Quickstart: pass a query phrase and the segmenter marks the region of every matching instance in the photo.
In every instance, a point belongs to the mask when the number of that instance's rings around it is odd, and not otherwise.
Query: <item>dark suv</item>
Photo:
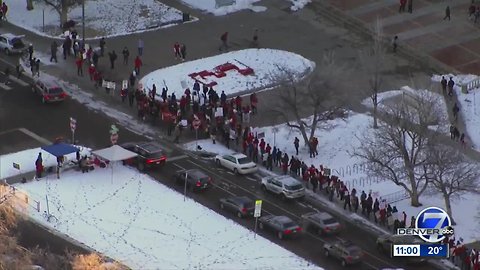
[[[139,142],[135,143],[126,143],[120,146],[126,149],[138,154],[138,156],[128,160],[124,163],[131,164],[136,164],[140,171],[144,171],[151,168],[160,166],[165,164],[166,160],[166,156],[163,152],[161,145],[155,142]]]
[[[234,197],[222,198],[220,200],[220,208],[235,213],[240,218],[248,217],[249,216],[253,216],[255,207],[254,201],[251,199],[247,197],[243,196],[232,196]]]
[[[183,170],[177,171],[174,177],[177,184],[181,184],[179,183],[185,184],[185,180],[187,181],[186,184],[188,189],[192,191],[197,191],[204,190],[208,188],[212,185],[212,179],[202,171],[198,169],[193,169],[189,170]]]
[[[59,102],[64,101],[67,97],[67,95],[65,91],[54,82],[45,80],[38,79],[36,80],[35,80],[32,86],[32,90],[34,94],[36,94],[41,97],[41,99],[42,103],[46,103]]]

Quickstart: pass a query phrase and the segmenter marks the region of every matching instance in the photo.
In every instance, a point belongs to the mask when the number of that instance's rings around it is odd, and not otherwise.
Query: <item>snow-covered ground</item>
[[[143,77],[139,82],[143,85],[144,89],[152,89],[152,85],[155,84],[157,89],[157,94],[161,95],[161,89],[166,85],[169,90],[169,96],[173,90],[177,98],[181,97],[187,87],[192,90],[194,81],[189,74],[206,70],[214,72],[215,67],[228,63],[234,64],[241,69],[248,67],[253,68],[254,74],[245,76],[234,70],[226,72],[226,76],[221,78],[213,76],[204,77],[204,81],[208,83],[214,81],[218,84],[213,87],[219,95],[224,91],[227,95],[249,90],[256,90],[274,86],[279,75],[286,70],[297,76],[303,76],[310,73],[315,67],[315,63],[297,54],[285,51],[270,49],[245,49],[187,62],[160,69],[152,72]]]
[[[397,90],[393,90],[379,93],[377,96],[378,102],[378,109],[383,111],[388,110],[388,104],[391,99],[391,103],[397,102],[397,98],[402,98],[401,94],[402,95],[413,97],[418,97],[422,100],[430,100],[435,102],[435,112],[433,115],[437,116],[439,121],[438,125],[429,126],[431,129],[445,134],[449,134],[449,128],[450,124],[448,116],[448,111],[447,105],[444,98],[438,93],[423,89],[414,89],[408,86],[404,86]],[[370,108],[373,108],[373,103],[371,98],[367,98],[362,101],[362,104]]]
[[[342,180],[347,182],[350,189],[354,187],[360,192],[364,189],[367,193],[371,190],[374,197],[379,197],[399,191],[403,191],[403,187],[398,187],[392,182],[369,177],[364,173],[359,165],[362,161],[355,157],[350,156],[354,149],[361,145],[356,136],[372,134],[372,127],[373,119],[370,115],[352,113],[345,121],[340,119],[332,120],[325,123],[322,129],[318,129],[315,136],[319,139],[319,156],[310,159],[307,147],[303,146],[302,138],[299,133],[283,124],[275,126],[256,128],[257,134],[265,131],[265,141],[273,147],[275,137],[275,145],[283,151],[287,151],[289,156],[296,154],[293,142],[296,135],[301,140],[301,146],[298,157],[309,165],[313,164],[318,168],[320,164],[332,169],[332,174],[339,175]],[[452,202],[453,216],[457,223],[455,227],[458,237],[462,237],[467,243],[480,239],[480,228],[477,215],[478,211],[478,204],[472,202],[479,202],[479,195],[467,194],[460,199]],[[405,211],[409,218],[416,215],[425,207],[431,206],[444,207],[442,196],[423,194],[420,199],[424,207],[417,208],[410,206],[409,199],[391,204],[396,206],[399,211]],[[223,153],[227,153],[231,151],[218,144],[212,145],[211,140],[201,140],[197,142],[204,151]],[[196,150],[196,143],[192,142],[184,145],[185,149]]]
[[[461,89],[461,85],[471,82],[473,80],[479,80],[480,78],[475,75],[457,75],[447,74],[443,76],[448,80],[452,76],[455,83],[454,90],[457,96],[458,104],[460,110],[459,114],[465,123],[466,128],[466,132],[471,141],[469,144],[478,151],[480,150],[480,108],[477,108],[480,103],[480,87],[470,91],[468,94],[462,93]],[[438,89],[441,89],[440,82],[442,78],[442,75],[434,75],[431,80],[438,83]],[[479,95],[478,99],[476,96],[477,92]],[[453,108],[449,108],[450,111]],[[460,132],[464,132],[461,129]]]
[[[310,0],[289,0],[292,4],[291,8],[289,8],[293,11],[297,11],[303,8],[309,3],[312,1]]]
[[[85,2],[85,13],[86,27],[90,29],[87,33],[87,38],[92,38],[102,36],[114,36],[127,34],[146,30],[153,25],[160,24],[164,26],[173,23],[177,23],[182,20],[182,12],[174,8],[167,6],[159,1],[153,0],[138,0],[134,1],[128,0],[90,0]],[[59,22],[59,17],[58,13],[42,1],[34,1],[34,9],[29,11],[26,8],[26,1],[18,0],[13,1],[7,1],[9,8],[7,17],[10,22],[23,28],[41,35],[52,36],[58,36],[62,33],[58,31]],[[77,6],[70,11],[69,18],[77,22],[77,30],[81,35],[81,19],[82,11],[81,6]],[[45,33],[43,30],[43,21],[45,25]]]
[[[266,10],[266,7],[253,5],[253,3],[261,1],[259,0],[236,0],[232,1],[233,5],[219,6],[216,5],[217,0],[180,0],[185,4],[193,8],[205,11],[213,14],[217,16],[221,16],[232,13],[242,10],[247,10],[245,9],[251,10],[255,12],[262,12]],[[230,2],[226,0],[221,2],[230,3]]]
[[[254,237],[254,233],[190,199],[184,200],[181,194],[164,186],[148,176],[121,164],[113,164],[113,170],[97,168],[91,172],[83,174],[75,171],[65,171],[59,180],[47,176],[38,181],[33,181],[26,184],[18,184],[17,188],[29,195],[31,200],[40,201],[40,212],[32,211],[28,213],[33,219],[73,238],[108,256],[117,260],[134,269],[322,269],[260,236]],[[9,155],[11,160],[29,160],[38,153],[38,149],[32,149]],[[48,196],[50,214],[54,216],[48,222],[44,215],[46,198]]]
[[[30,149],[15,153],[8,154],[0,156],[0,179],[6,178],[23,173],[35,171],[35,162],[39,153],[42,153],[43,166],[46,167],[56,166],[57,162],[56,157],[43,150],[39,146],[39,148]],[[76,159],[76,153],[72,153],[65,156],[65,162],[71,161]],[[89,149],[79,146],[81,155],[88,153]],[[20,170],[13,167],[13,163],[20,165]]]

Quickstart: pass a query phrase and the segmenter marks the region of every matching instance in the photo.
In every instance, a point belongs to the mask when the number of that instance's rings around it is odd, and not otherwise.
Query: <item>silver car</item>
[[[350,265],[358,264],[362,262],[362,259],[364,255],[361,249],[353,244],[352,242],[348,241],[341,240],[334,243],[326,243],[324,246],[324,253],[326,257],[331,257],[340,260],[342,266],[344,267]]]
[[[300,217],[302,217],[303,227],[307,229],[313,230],[320,235],[333,235],[338,233],[342,230],[342,226],[334,217],[329,214],[325,212],[312,212],[304,214]]]
[[[21,35],[15,35],[10,33],[6,33],[4,34],[0,34],[0,48],[4,53],[8,55],[13,54],[20,54],[26,51],[27,48],[22,39],[25,36]]]
[[[280,196],[283,200],[290,199],[297,199],[305,197],[305,188],[301,182],[287,175],[282,175],[280,176],[269,176],[262,178],[261,183],[261,189],[265,192],[269,191]]]

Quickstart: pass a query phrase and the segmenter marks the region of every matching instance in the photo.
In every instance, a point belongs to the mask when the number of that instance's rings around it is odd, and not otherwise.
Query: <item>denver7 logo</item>
[[[450,218],[446,212],[442,209],[437,207],[430,207],[421,211],[417,216],[416,225],[417,229],[431,229],[436,230],[432,233],[428,234],[419,235],[420,238],[427,242],[433,243],[442,241],[445,237],[447,235],[453,234],[453,228],[451,228],[451,222]]]

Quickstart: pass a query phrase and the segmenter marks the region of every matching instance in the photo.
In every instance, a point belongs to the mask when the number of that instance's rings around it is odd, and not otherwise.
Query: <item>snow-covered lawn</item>
[[[89,0],[85,2],[85,13],[86,27],[89,29],[86,34],[87,38],[92,38],[102,36],[111,36],[122,35],[146,30],[154,24],[166,25],[182,21],[182,12],[155,0]],[[10,22],[41,35],[58,36],[62,33],[59,30],[59,17],[58,13],[42,1],[34,1],[34,9],[29,12],[26,8],[26,1],[22,0],[7,1],[9,8],[7,17]],[[81,6],[77,6],[70,11],[69,18],[77,22],[77,30],[81,35],[81,21],[82,11]],[[45,33],[43,30],[43,17],[45,25]]]
[[[372,134],[372,117],[364,114],[351,113],[345,121],[340,119],[332,120],[323,124],[324,129],[318,129],[315,136],[319,139],[319,156],[310,159],[307,147],[303,146],[302,137],[297,131],[289,128],[283,124],[275,126],[264,127],[253,129],[258,133],[265,132],[265,141],[273,147],[275,138],[275,145],[290,156],[295,155],[295,150],[293,142],[296,135],[301,141],[301,146],[298,157],[309,166],[313,164],[318,168],[320,164],[332,169],[332,174],[339,175],[342,180],[346,182],[350,189],[355,187],[360,193],[363,189],[367,193],[371,190],[374,197],[378,197],[404,190],[391,182],[369,177],[364,173],[359,165],[362,161],[350,155],[360,144],[357,136]],[[478,202],[480,195],[466,194],[460,200],[452,201],[454,219],[458,222],[454,229],[458,232],[457,238],[462,237],[467,243],[480,239],[480,228],[477,216],[478,210]],[[416,215],[425,207],[431,206],[444,207],[444,203],[442,197],[438,195],[433,196],[424,194],[419,198],[424,207],[417,208],[411,207],[409,199],[391,204],[396,206],[399,211],[405,211],[409,218]],[[211,140],[200,140],[198,143],[204,151],[223,153],[231,151],[217,144],[213,146]],[[195,150],[195,141],[184,145],[189,150]]]
[[[190,199],[183,201],[183,196],[134,169],[114,163],[113,171],[109,168],[103,169],[97,168],[91,172],[83,174],[75,171],[66,171],[59,180],[46,177],[41,180],[17,185],[19,189],[29,194],[30,198],[41,203],[41,212],[32,211],[28,213],[33,219],[73,238],[108,256],[117,260],[134,269],[322,269],[260,236],[254,237],[254,233]],[[26,160],[37,153],[37,149],[16,153],[14,159]],[[48,222],[44,216],[46,195],[48,198],[50,212],[54,217]]]
[[[398,98],[408,98],[412,97],[417,98],[417,97],[421,100],[431,100],[435,102],[435,111],[434,115],[438,117],[439,123],[436,125],[429,126],[431,129],[445,134],[449,134],[449,128],[450,124],[448,116],[448,109],[445,100],[441,94],[427,90],[423,89],[414,89],[408,86],[404,86],[397,90],[393,90],[382,92],[377,95],[378,103],[378,109],[382,111],[388,110],[387,106],[391,106],[393,103],[398,102]],[[373,105],[371,98],[367,98],[362,101],[362,104],[372,109]]]
[[[315,67],[315,63],[297,54],[285,51],[270,49],[247,49],[243,50],[231,52],[179,64],[154,71],[143,77],[140,81],[145,89],[151,89],[154,83],[157,89],[157,94],[161,95],[161,89],[166,85],[169,90],[168,95],[174,92],[177,98],[181,97],[187,87],[192,91],[194,81],[189,74],[205,71],[215,72],[215,67],[228,63],[232,64],[241,69],[250,67],[255,72],[251,75],[243,75],[235,70],[225,72],[226,76],[218,78],[213,75],[202,78],[198,75],[196,78],[207,83],[216,82],[217,86],[213,86],[219,96],[223,90],[227,95],[245,91],[262,89],[276,85],[275,78],[286,70],[290,71],[297,76],[303,76],[311,72]]]
[[[256,6],[252,4],[261,0],[234,0],[232,5],[229,5],[217,7],[216,0],[180,0],[185,4],[193,8],[202,10],[213,14],[217,16],[222,16],[231,13],[246,9],[251,10],[255,12],[262,12],[266,10],[266,8],[262,6]],[[228,0],[223,2],[228,3]]]
[[[46,167],[56,166],[57,162],[56,157],[43,150],[39,146],[39,148],[30,149],[19,152],[3,155],[0,156],[0,179],[6,178],[23,173],[31,172],[35,171],[35,162],[39,153],[42,153],[43,166]],[[73,154],[66,155],[64,161],[67,162],[72,160],[76,160],[76,153],[71,153]],[[80,146],[81,151],[81,155],[86,153],[90,150]],[[20,170],[13,167],[13,163],[20,165]]]
[[[476,79],[480,79],[477,75],[456,75],[448,74],[443,76],[448,80],[452,76],[455,83],[454,90],[457,96],[458,104],[460,110],[459,114],[465,123],[466,129],[466,133],[470,139],[472,143],[466,142],[479,152],[480,149],[480,108],[476,108],[480,103],[480,88],[473,89],[467,94],[462,93],[461,89],[461,85],[469,82]],[[432,81],[438,83],[438,89],[441,89],[440,82],[442,78],[442,75],[432,75]],[[479,98],[476,97],[477,93],[479,94]],[[447,108],[450,110],[453,108]],[[460,132],[464,132],[461,129]]]

